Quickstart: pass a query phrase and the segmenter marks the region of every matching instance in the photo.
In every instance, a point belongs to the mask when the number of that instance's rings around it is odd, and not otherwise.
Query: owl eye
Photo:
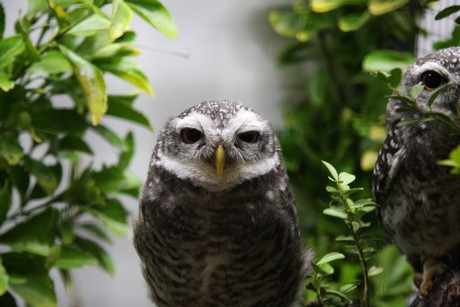
[[[238,138],[243,141],[249,143],[254,143],[258,141],[260,134],[258,131],[248,131],[238,134]]]
[[[199,130],[192,128],[183,128],[180,133],[181,135],[182,141],[187,144],[191,144],[195,143],[201,139],[202,135],[202,134]]]
[[[447,79],[442,75],[438,73],[435,71],[426,71],[421,75],[421,79],[422,83],[424,86],[425,90],[426,90],[430,91],[435,89],[446,83]]]

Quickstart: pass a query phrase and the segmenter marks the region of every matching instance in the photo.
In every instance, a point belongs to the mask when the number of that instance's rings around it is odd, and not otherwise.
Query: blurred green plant
[[[112,95],[107,92],[105,76],[108,72],[132,84],[140,90],[153,96],[153,91],[146,76],[130,58],[141,53],[133,44],[136,34],[129,27],[134,13],[168,37],[175,37],[178,31],[167,9],[157,0],[29,0],[28,11],[16,19],[14,36],[4,37],[5,11],[0,3],[0,306],[17,306],[16,300],[19,296],[29,306],[57,306],[53,280],[49,276],[50,270],[58,270],[67,288],[72,289],[71,270],[88,265],[97,265],[110,274],[114,274],[114,264],[103,246],[111,242],[109,234],[124,235],[128,232],[127,209],[123,207],[120,197],[124,195],[137,197],[140,185],[140,180],[127,169],[134,152],[134,135],[130,132],[123,138],[104,125],[103,117],[109,116],[118,120],[127,120],[152,130],[149,120],[133,107],[138,94]],[[89,147],[86,140],[89,133],[97,135],[119,153],[117,161],[112,165],[104,165],[97,170],[92,161],[98,149]]]
[[[336,168],[356,176],[356,185],[364,188],[357,196],[361,199],[369,199],[371,189],[371,173],[385,136],[385,111],[387,100],[401,80],[402,69],[413,63],[417,36],[426,34],[424,30],[419,28],[419,20],[430,1],[394,0],[390,1],[294,0],[291,6],[273,9],[268,17],[271,26],[277,34],[288,39],[291,43],[280,53],[277,60],[280,66],[299,66],[302,70],[298,77],[302,87],[289,98],[289,106],[284,110],[285,128],[278,133],[289,174],[295,192],[302,232],[305,240],[315,250],[320,262],[329,255],[346,255],[348,250],[345,243],[335,239],[351,231],[347,223],[336,223],[333,216],[325,216],[323,211],[332,212],[327,203],[328,196],[323,188],[329,184],[321,160],[331,161]],[[405,306],[407,297],[412,293],[411,269],[394,246],[383,247],[382,234],[374,214],[368,214],[359,218],[367,226],[362,234],[371,240],[375,253],[368,261],[369,267],[384,268],[383,272],[364,283],[363,257],[347,257],[347,261],[334,261],[334,268],[321,285],[325,291],[339,291],[343,300],[336,296],[331,304],[346,304],[357,305],[366,304],[367,298],[359,293],[363,293],[366,282],[370,306]],[[306,303],[313,305],[322,291],[307,291]],[[353,289],[349,288],[350,283],[358,286]],[[324,174],[324,176],[312,176],[312,174]],[[379,78],[379,73],[386,78]],[[343,285],[346,291],[341,291]]]

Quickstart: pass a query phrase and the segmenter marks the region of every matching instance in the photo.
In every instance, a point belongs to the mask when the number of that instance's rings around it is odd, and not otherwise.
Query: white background
[[[207,99],[227,99],[238,100],[253,108],[278,127],[282,126],[281,103],[286,102],[287,92],[302,71],[278,68],[275,63],[276,54],[287,43],[272,32],[267,21],[267,14],[270,8],[286,3],[291,0],[254,0],[246,1],[224,0],[164,0],[163,4],[169,9],[175,20],[180,32],[179,37],[173,40],[162,35],[138,18],[133,19],[132,27],[137,33],[136,45],[140,48],[143,54],[136,59],[149,78],[156,93],[154,99],[143,93],[136,103],[136,107],[144,113],[158,131],[169,117],[179,113],[186,108]],[[108,248],[114,260],[117,274],[112,278],[98,268],[89,267],[76,271],[75,292],[71,301],[66,294],[60,280],[56,278],[59,306],[109,306],[113,307],[136,306],[150,306],[145,285],[141,275],[139,261],[129,238],[115,238],[113,246]],[[147,169],[156,134],[127,122],[122,123],[111,120],[106,122],[123,135],[129,130],[134,130],[137,144],[136,153],[131,168],[144,181],[146,177]],[[7,36],[12,34],[12,25],[21,8],[24,13],[27,6],[27,0],[3,0],[7,18]],[[116,153],[109,147],[89,136],[89,141],[98,155],[98,165],[113,163]],[[109,78],[109,91],[123,93],[130,92],[134,88],[115,78]],[[137,217],[137,200],[127,200],[125,205],[132,213],[132,218]]]

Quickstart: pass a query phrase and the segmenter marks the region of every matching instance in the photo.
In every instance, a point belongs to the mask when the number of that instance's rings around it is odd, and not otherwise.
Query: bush
[[[29,10],[16,20],[14,36],[4,37],[5,11],[0,4],[0,238],[0,306],[17,306],[13,294],[22,298],[30,306],[57,306],[53,280],[49,277],[50,270],[57,269],[68,289],[72,284],[72,270],[87,265],[97,265],[110,274],[114,274],[114,266],[103,246],[111,241],[108,232],[117,235],[124,235],[128,232],[127,213],[119,197],[123,195],[137,197],[141,182],[127,169],[134,150],[134,138],[132,132],[122,137],[104,125],[103,117],[108,116],[121,120],[128,120],[151,130],[150,122],[133,107],[137,94],[112,95],[106,90],[105,75],[109,73],[129,82],[139,89],[153,95],[153,91],[146,77],[134,62],[127,59],[140,53],[133,45],[136,34],[128,28],[134,12],[168,37],[176,37],[177,30],[167,10],[157,0],[99,0],[91,1],[69,0],[29,0]],[[97,169],[92,165],[92,159],[99,149],[90,147],[84,140],[89,133],[95,133],[119,153],[117,162]]]

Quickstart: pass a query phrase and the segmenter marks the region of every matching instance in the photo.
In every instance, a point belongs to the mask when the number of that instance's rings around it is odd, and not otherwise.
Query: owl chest
[[[151,244],[157,246],[151,250],[160,251],[153,256],[159,265],[150,267],[159,280],[158,285],[170,285],[161,290],[166,293],[172,291],[186,291],[193,297],[210,301],[214,298],[218,301],[231,301],[250,289],[267,287],[263,285],[280,281],[275,275],[280,273],[273,269],[272,265],[283,267],[275,261],[288,260],[282,255],[283,245],[287,248],[286,244],[295,245],[287,226],[282,223],[282,219],[270,218],[261,214],[256,217],[251,211],[234,208],[227,208],[221,211],[189,210],[182,209],[161,216],[153,225],[154,239]],[[272,280],[259,278],[267,272],[272,272],[275,276]],[[257,282],[262,283],[255,288]]]
[[[386,205],[383,209],[383,226],[393,239],[396,245],[406,254],[419,254],[435,256],[444,254],[455,246],[460,244],[460,187],[460,180],[454,177],[438,178],[437,185],[430,181],[420,181],[415,177],[401,175],[401,180],[394,185],[386,200]]]

